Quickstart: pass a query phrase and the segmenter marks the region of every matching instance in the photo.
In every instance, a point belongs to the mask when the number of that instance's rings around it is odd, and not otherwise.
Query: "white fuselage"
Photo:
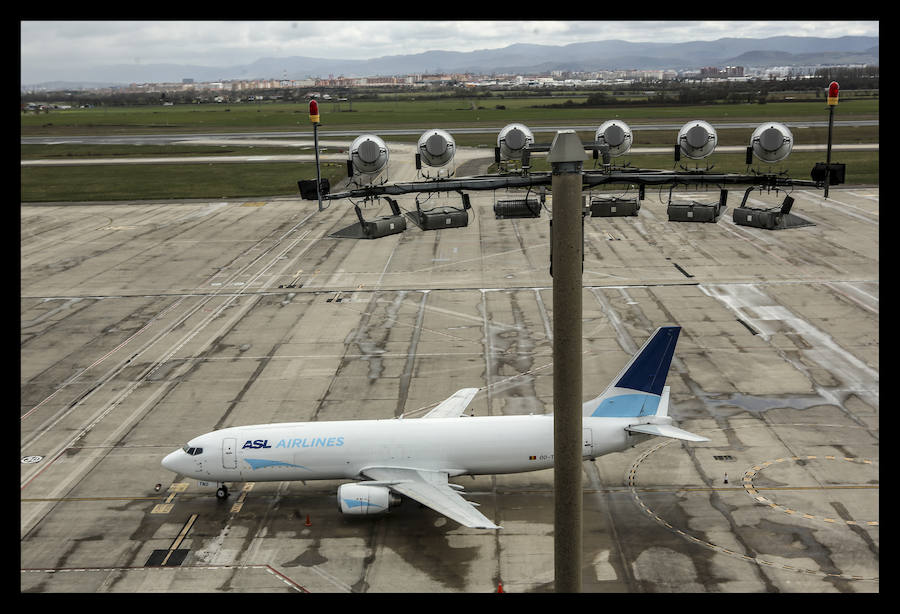
[[[173,471],[195,479],[220,482],[247,481],[281,481],[327,479],[360,479],[366,467],[400,467],[447,472],[450,476],[515,473],[546,469],[554,465],[553,415],[364,420],[271,424],[227,428],[196,437],[186,445],[194,454],[179,450],[167,456],[162,465]],[[644,436],[629,434],[624,428],[637,421],[633,418],[603,418],[583,417],[585,459],[625,449],[645,440]]]

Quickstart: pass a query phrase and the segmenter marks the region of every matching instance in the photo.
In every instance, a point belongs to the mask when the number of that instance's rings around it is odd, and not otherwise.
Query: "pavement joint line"
[[[298,584],[282,573],[267,564],[229,564],[217,565],[203,564],[201,565],[184,565],[176,567],[172,566],[167,567],[159,566],[123,566],[55,568],[20,568],[20,573],[55,573],[78,572],[98,572],[125,571],[156,571],[163,570],[174,571],[186,569],[194,569],[215,571],[220,570],[236,569],[240,570],[247,569],[258,569],[265,570],[290,587],[301,592],[310,593],[307,589]]]
[[[738,553],[704,540],[700,539],[670,525],[658,515],[644,505],[637,493],[637,489],[635,483],[638,466],[653,453],[661,448],[671,444],[674,440],[669,439],[660,443],[638,456],[627,473],[626,485],[630,487],[633,497],[648,513],[656,522],[666,527],[673,532],[712,550],[761,565],[779,568],[800,573],[855,580],[879,582],[879,576],[867,577],[855,575],[825,572],[820,570],[802,568],[775,562],[754,556],[749,556]],[[847,524],[858,524],[854,521],[847,521]],[[795,457],[796,460],[806,460],[805,458]],[[769,504],[773,508],[778,508],[776,504]],[[849,459],[845,460],[859,461],[860,459]],[[780,459],[774,462],[780,462],[787,459]],[[791,514],[796,513],[790,509]]]
[[[20,484],[20,490],[24,490],[51,465],[66,452],[69,446],[77,442],[91,432],[93,428],[115,409],[137,388],[142,384],[145,377],[149,377],[206,327],[241,294],[236,294],[217,308],[214,313],[207,315],[174,345],[170,345],[163,358],[159,359],[151,369],[144,371],[138,379],[119,392],[96,413],[88,426],[81,428],[78,435],[61,446],[58,452],[53,455],[53,459]],[[313,230],[308,230],[290,241],[285,248],[282,244],[293,230],[301,226],[314,213],[310,213],[290,230],[276,239],[273,245],[254,258],[240,270],[246,271],[261,262],[264,267],[252,274],[254,280],[264,274],[280,260],[282,256],[299,244],[311,234]],[[168,388],[166,384],[158,389],[128,417],[124,419],[119,427],[110,437],[114,437],[119,430],[132,423],[146,411],[146,406]],[[219,329],[218,335],[248,307],[242,305]],[[174,331],[178,327],[171,326],[165,330],[141,351],[148,349],[164,336]],[[320,237],[316,237],[293,258],[300,258]],[[206,300],[196,306],[183,316],[181,321],[186,321],[188,317],[205,304]],[[152,513],[168,513],[171,509],[157,506]],[[86,399],[83,395],[64,415],[66,415]],[[40,510],[34,510],[28,520],[29,524]],[[64,482],[53,493],[66,487],[69,482]],[[101,386],[94,386],[87,396],[94,393]],[[82,464],[96,462],[91,458],[87,458]],[[215,337],[212,337],[205,343],[209,344]],[[60,420],[65,416],[60,416],[56,421]],[[171,506],[171,503],[161,504]]]

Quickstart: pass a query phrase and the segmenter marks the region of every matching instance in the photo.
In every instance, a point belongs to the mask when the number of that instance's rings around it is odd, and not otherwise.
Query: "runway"
[[[22,144],[116,144],[123,145],[184,143],[197,140],[204,141],[210,138],[210,133],[103,135],[84,135],[44,137],[22,136],[20,140]],[[286,139],[312,139],[314,135],[311,130],[297,131],[218,133],[215,137],[229,140]],[[561,129],[573,129],[577,131],[597,131],[597,125],[558,125],[556,126],[530,126],[532,132],[553,134]],[[397,128],[377,130],[377,134],[383,137],[420,135],[434,126],[424,126],[417,128]],[[360,129],[342,130],[333,130],[324,125],[319,132],[319,138],[325,140],[337,137],[353,139],[361,133]],[[684,123],[653,123],[651,124],[635,124],[631,126],[635,131],[679,130]],[[449,130],[452,134],[474,134],[497,131],[503,128],[502,124],[492,127],[454,127]],[[733,128],[755,129],[760,122],[712,122],[712,126],[717,130]],[[834,127],[875,126],[879,125],[879,120],[838,120],[834,121]],[[790,128],[827,127],[828,121],[797,121],[783,123]]]

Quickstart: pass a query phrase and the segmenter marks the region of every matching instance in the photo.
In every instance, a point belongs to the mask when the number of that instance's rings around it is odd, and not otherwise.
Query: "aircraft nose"
[[[167,469],[173,472],[177,473],[179,472],[177,468],[178,463],[177,461],[178,457],[181,453],[180,449],[167,455],[161,462],[162,466]]]

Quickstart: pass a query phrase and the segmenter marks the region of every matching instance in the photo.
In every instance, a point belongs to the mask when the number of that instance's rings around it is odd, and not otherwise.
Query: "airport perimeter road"
[[[496,220],[492,206],[502,193],[472,193],[468,227],[424,232],[410,220],[406,232],[377,240],[339,239],[330,235],[357,221],[348,202],[333,202],[321,213],[312,201],[272,199],[21,205],[20,370],[21,383],[20,588],[23,592],[488,592],[553,591],[553,471],[454,479],[501,531],[470,530],[408,500],[384,517],[345,517],[336,510],[336,482],[231,483],[229,500],[217,502],[213,488],[163,470],[159,460],[197,434],[232,425],[267,422],[414,417],[462,387],[481,387],[471,406],[477,416],[552,412],[551,290],[548,213],[537,219]],[[846,187],[829,192],[795,189],[793,211],[816,225],[773,232],[734,224],[731,209],[715,224],[669,222],[657,190],[649,190],[637,217],[585,219],[584,312],[584,400],[598,394],[657,325],[683,326],[669,378],[676,424],[712,440],[701,444],[655,439],[584,465],[584,590],[590,592],[879,592],[879,189]],[[412,156],[392,156],[391,181],[413,179]],[[754,193],[751,203],[774,206],[784,195]],[[424,207],[460,203],[455,194],[433,197]],[[367,219],[389,212],[386,203],[365,208]],[[405,212],[416,209],[413,195],[397,198]],[[680,196],[717,200],[717,190]]]

